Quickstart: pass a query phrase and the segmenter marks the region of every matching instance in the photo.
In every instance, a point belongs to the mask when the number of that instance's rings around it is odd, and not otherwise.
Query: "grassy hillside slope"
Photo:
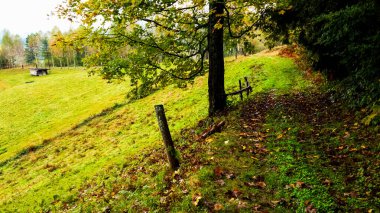
[[[0,71],[0,101],[0,163],[12,157],[26,149],[41,145],[44,140],[66,131],[78,123],[90,116],[100,112],[105,108],[110,107],[116,102],[121,102],[129,88],[126,84],[108,84],[103,80],[97,77],[89,77],[85,70],[57,69],[53,69],[50,75],[38,77],[29,76],[28,70],[23,70],[4,70]]]
[[[45,113],[54,114],[51,122],[56,124],[49,133],[41,136],[40,146],[26,150],[20,155],[0,167],[0,206],[6,211],[45,211],[57,209],[79,209],[83,207],[88,210],[107,211],[108,202],[117,202],[120,209],[128,209],[134,206],[158,208],[157,203],[160,203],[160,196],[152,196],[152,189],[166,187],[157,185],[155,181],[165,179],[166,169],[165,161],[152,159],[148,154],[155,150],[161,150],[162,144],[155,118],[153,105],[164,103],[171,131],[177,143],[185,143],[181,139],[181,129],[196,125],[199,120],[207,117],[207,77],[197,77],[194,84],[185,89],[170,86],[143,99],[125,105],[122,101],[96,115],[84,120],[85,115],[69,117],[73,110],[77,113],[86,110],[94,110],[87,114],[92,114],[112,101],[108,98],[126,91],[119,87],[110,90],[102,96],[97,96],[98,87],[87,93],[72,88],[71,91],[79,95],[77,102],[73,101],[56,114],[56,103],[62,101],[62,97],[48,96],[49,100],[41,98],[42,106],[48,109]],[[238,80],[248,75],[254,83],[254,91],[275,89],[279,94],[311,87],[312,83],[305,80],[290,59],[278,57],[252,56],[226,62],[226,86],[229,91],[237,89]],[[0,94],[4,97],[1,109],[9,114],[23,113],[28,124],[24,126],[28,128],[33,123],[38,124],[26,134],[12,134],[21,143],[9,145],[6,138],[6,158],[14,157],[16,152],[14,147],[24,147],[30,145],[27,139],[29,134],[39,134],[52,125],[44,123],[45,117],[34,118],[28,121],[29,114],[18,108],[14,112],[9,106],[16,101],[11,97],[18,94],[18,90],[29,91],[32,83],[13,87],[16,93],[12,93],[10,88],[3,90]],[[87,81],[81,72],[73,71],[72,75],[63,73],[59,82],[62,87],[72,80],[76,86],[85,85]],[[48,94],[55,94],[55,91],[63,92],[67,90],[46,80],[45,82],[36,82],[35,85],[51,85],[45,89]],[[140,167],[147,159],[152,161],[151,174]],[[33,99],[23,97],[19,102],[31,107],[36,104]],[[83,107],[82,95],[95,101]],[[69,127],[76,123],[74,128],[59,134],[61,130]],[[238,98],[231,98],[229,105],[237,104]],[[91,196],[81,200],[81,195],[92,192]],[[105,194],[104,187],[116,189]],[[14,125],[22,125],[22,122],[16,123],[6,121]],[[10,133],[10,128],[6,127],[6,133]],[[126,185],[113,185],[121,182]],[[2,124],[2,132],[6,125]],[[123,202],[115,198],[123,198]],[[39,93],[37,97],[44,97]]]

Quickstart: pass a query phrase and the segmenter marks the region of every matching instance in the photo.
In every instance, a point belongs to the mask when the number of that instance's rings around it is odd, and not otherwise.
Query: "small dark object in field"
[[[30,75],[35,76],[39,76],[48,75],[48,70],[50,69],[42,68],[30,68]]]
[[[35,82],[33,81],[29,81],[25,82],[26,84]]]

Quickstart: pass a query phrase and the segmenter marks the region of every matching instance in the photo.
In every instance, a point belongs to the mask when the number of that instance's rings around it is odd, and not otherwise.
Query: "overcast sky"
[[[43,32],[47,32],[51,30],[54,26],[58,26],[62,31],[66,31],[72,28],[76,28],[68,21],[59,19],[50,15],[57,5],[61,3],[64,0],[1,0],[0,7],[0,31],[3,31],[5,29],[9,30],[13,34],[17,34],[24,38],[31,33],[42,31]]]

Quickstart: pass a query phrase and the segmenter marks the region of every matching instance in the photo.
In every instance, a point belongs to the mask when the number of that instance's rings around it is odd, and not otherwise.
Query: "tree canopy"
[[[89,29],[89,38],[96,48],[97,53],[90,56],[87,65],[92,66],[103,65],[98,71],[107,79],[122,78],[127,74],[131,79],[131,83],[140,87],[148,91],[156,86],[175,82],[183,85],[183,80],[190,80],[202,73],[209,71],[209,111],[211,115],[225,107],[223,45],[224,39],[231,39],[238,38],[252,30],[259,16],[262,1],[204,1],[200,0],[184,1],[173,0],[137,1],[130,1],[108,0],[102,1],[90,0],[84,1],[72,0],[58,8],[59,14],[71,20],[77,19]],[[228,36],[223,36],[225,28]]]
[[[148,1],[106,0],[101,2],[94,0],[71,0],[57,8],[58,14],[71,20],[79,20],[86,28],[84,36],[92,45],[94,53],[85,59],[85,64],[96,69],[105,79],[122,79],[126,74],[130,77],[132,85],[136,86],[136,95],[143,96],[150,93],[155,87],[173,83],[184,84],[183,80],[192,80],[195,76],[209,71],[209,111],[211,115],[225,107],[226,103],[224,88],[224,72],[223,49],[224,45],[236,45],[237,41],[232,40],[246,35],[254,37],[253,30],[259,27],[273,42],[296,43],[305,49],[314,67],[326,72],[330,79],[344,79],[348,77],[363,78],[362,85],[376,85],[366,80],[378,79],[379,67],[380,32],[379,28],[378,3],[373,0],[332,1],[328,0],[319,1],[271,0],[234,1],[214,0],[207,1],[201,0],[160,0]],[[376,86],[366,89],[361,87],[354,90],[378,91]],[[355,85],[351,81],[350,86]]]

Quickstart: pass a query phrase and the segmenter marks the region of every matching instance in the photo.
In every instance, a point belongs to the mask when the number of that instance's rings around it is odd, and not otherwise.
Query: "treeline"
[[[3,35],[0,41],[0,68],[12,68],[19,65],[23,64],[24,60],[24,44],[21,37],[17,35],[13,35],[8,31],[4,31]]]
[[[82,60],[89,52],[91,48],[85,45],[84,44],[84,30],[80,28],[66,32],[61,32],[59,28],[55,27],[51,32],[45,33],[40,32],[29,34],[24,40],[18,35],[13,35],[8,31],[4,31],[0,44],[0,69],[29,66],[44,67],[60,67],[81,66],[83,65]]]
[[[30,34],[24,39],[18,35],[14,35],[10,32],[5,30],[2,37],[0,37],[0,69],[29,66],[44,67],[67,67],[84,66],[83,58],[99,51],[94,44],[97,43],[90,39],[93,42],[88,42],[88,33],[85,28],[80,28],[66,32],[61,32],[59,28],[55,27],[51,32],[46,33],[38,32]],[[240,39],[230,40],[226,40],[224,50],[226,56],[232,56],[252,54],[265,48],[261,37],[259,38],[252,39],[248,37],[243,37]],[[101,65],[102,63],[97,64]]]

